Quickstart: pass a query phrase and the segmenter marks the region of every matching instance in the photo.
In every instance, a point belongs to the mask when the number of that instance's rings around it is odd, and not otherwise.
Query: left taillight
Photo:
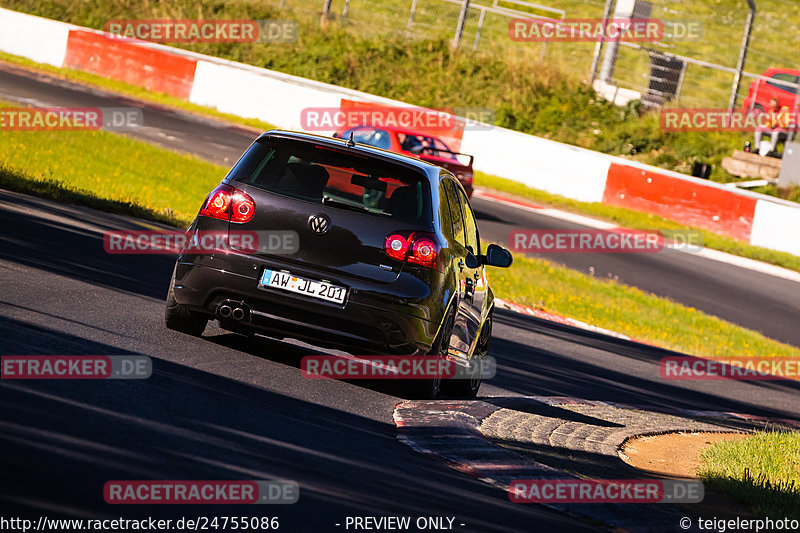
[[[397,233],[387,236],[385,243],[385,252],[391,257],[399,261],[405,261],[425,267],[430,268],[437,268],[437,259],[441,249],[434,235],[420,232],[414,232],[409,234],[401,233]]]
[[[249,195],[235,188],[225,184],[221,184],[209,194],[198,215],[239,223],[245,223],[249,221],[253,218],[255,210],[255,202]]]

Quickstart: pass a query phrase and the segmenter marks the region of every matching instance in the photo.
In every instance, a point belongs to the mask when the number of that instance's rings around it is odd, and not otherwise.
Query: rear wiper
[[[368,211],[368,209],[362,206],[352,204],[345,202],[340,201],[326,195],[323,195],[322,202],[324,205],[328,205],[345,208],[362,212],[364,211]]]
[[[365,212],[373,214],[389,215],[385,213],[372,211],[366,207],[345,202],[338,200],[326,195],[323,195],[322,200],[322,204],[348,209],[359,212]]]

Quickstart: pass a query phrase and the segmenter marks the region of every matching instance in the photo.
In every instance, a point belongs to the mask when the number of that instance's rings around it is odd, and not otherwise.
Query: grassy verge
[[[205,195],[225,175],[225,168],[108,132],[51,132],[4,132],[0,139],[0,186],[11,189],[181,226],[185,226],[196,213]],[[754,332],[738,327],[675,303],[611,281],[599,280],[549,262],[518,257],[513,268],[492,270],[490,277],[499,297],[525,304],[534,305],[672,349],[700,356],[753,356],[800,357],[800,351],[768,339]]]
[[[757,433],[743,440],[720,442],[708,447],[701,455],[700,477],[706,483],[725,492],[759,516],[775,519],[786,517],[800,519],[800,432],[769,431]]]
[[[647,230],[690,230],[700,232],[703,236],[704,245],[709,248],[776,265],[792,270],[800,272],[800,256],[759,247],[705,230],[685,226],[659,216],[604,204],[578,201],[534,189],[514,181],[477,172],[475,180],[476,185],[528,199],[541,204],[591,216],[604,220],[614,222],[624,227]]]
[[[179,154],[135,140],[101,131],[48,131],[22,132],[4,131],[0,139],[0,185],[4,188],[39,195],[119,213],[129,214],[176,225],[186,225],[195,215],[208,191],[225,176],[226,169],[189,156]]]
[[[516,255],[511,269],[490,269],[488,275],[495,293],[501,298],[575,318],[600,327],[619,332],[662,347],[692,355],[710,358],[749,357],[800,357],[800,349],[771,340],[758,333],[732,324],[699,311],[611,280],[594,278],[550,261]]]

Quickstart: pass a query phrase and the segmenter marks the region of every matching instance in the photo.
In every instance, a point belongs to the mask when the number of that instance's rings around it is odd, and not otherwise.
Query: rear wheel
[[[475,398],[482,384],[483,370],[485,360],[488,355],[492,332],[492,318],[489,316],[484,324],[478,342],[476,349],[468,370],[469,379],[450,379],[442,381],[442,391],[449,396],[468,398]]]
[[[191,310],[176,301],[174,294],[174,285],[175,279],[173,274],[166,299],[165,314],[165,324],[167,328],[191,335],[196,336],[200,336],[205,329],[208,319],[206,315]]]
[[[429,356],[437,356],[442,360],[446,358],[449,350],[450,340],[455,321],[455,304],[447,314],[442,326],[431,348]],[[411,397],[417,399],[436,399],[441,395],[442,382],[441,372],[433,378],[421,380],[413,380],[408,383],[409,392]],[[437,364],[437,368],[441,371],[441,366]]]

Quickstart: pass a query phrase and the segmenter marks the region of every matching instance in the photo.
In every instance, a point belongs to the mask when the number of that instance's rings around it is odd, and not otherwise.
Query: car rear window
[[[254,143],[229,173],[227,179],[279,194],[324,204],[332,207],[362,212],[373,216],[390,217],[412,223],[421,223],[432,220],[428,178],[423,172],[389,162],[310,142],[279,139],[267,137]]]

